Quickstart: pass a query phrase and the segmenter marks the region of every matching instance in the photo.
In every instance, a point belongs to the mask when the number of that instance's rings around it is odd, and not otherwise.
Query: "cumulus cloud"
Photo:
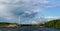
[[[34,23],[37,23],[35,22],[37,19],[39,19],[38,17],[40,17],[41,14],[40,13],[41,10],[46,9],[47,6],[45,6],[45,5],[50,3],[50,0],[0,0],[0,17],[2,17],[2,19],[4,19],[6,21],[7,20],[8,22],[15,22],[15,23],[21,22],[21,23],[28,23],[30,21],[34,22]],[[23,22],[24,20],[25,22]],[[28,21],[26,22],[26,21]],[[48,7],[49,8],[49,7]],[[4,18],[5,18],[5,19]]]

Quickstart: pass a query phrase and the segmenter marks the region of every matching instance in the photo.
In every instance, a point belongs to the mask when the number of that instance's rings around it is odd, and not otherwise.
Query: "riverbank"
[[[21,24],[11,23],[0,22],[0,27],[9,27],[7,28],[12,27],[19,27],[20,25]]]

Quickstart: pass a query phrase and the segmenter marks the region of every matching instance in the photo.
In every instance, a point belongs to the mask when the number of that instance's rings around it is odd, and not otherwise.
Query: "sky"
[[[58,19],[60,19],[60,0],[0,0],[0,22],[6,22],[13,23],[26,24],[34,24],[43,23],[49,20]]]
[[[41,12],[45,15],[45,19],[46,18],[49,20],[56,19],[60,19],[60,6],[57,6],[57,7],[49,9],[47,9]]]

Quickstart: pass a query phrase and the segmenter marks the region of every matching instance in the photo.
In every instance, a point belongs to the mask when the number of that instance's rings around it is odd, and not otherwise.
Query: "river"
[[[34,27],[26,26],[22,26],[24,27],[14,28],[0,28],[0,31],[60,31],[60,30],[51,28],[42,28]]]

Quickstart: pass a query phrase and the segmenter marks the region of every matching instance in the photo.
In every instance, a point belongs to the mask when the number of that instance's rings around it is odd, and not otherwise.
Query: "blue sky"
[[[52,16],[53,19],[60,19],[60,6],[58,6],[53,8],[47,9],[46,9],[43,11],[42,12],[45,16],[50,17],[49,20]]]
[[[47,20],[59,19],[60,19],[60,6],[52,8],[49,9],[45,9],[44,11],[40,11],[44,14],[45,18],[49,19]]]
[[[60,13],[59,15],[60,11],[60,0],[0,0],[0,22],[4,22],[15,23],[28,24],[33,23],[31,24],[43,23],[49,20],[54,19],[59,19],[60,17]]]
[[[49,9],[44,9],[46,10],[42,11],[45,15],[46,13],[46,16],[60,16],[59,12],[60,14],[60,6],[58,7],[53,8]]]

